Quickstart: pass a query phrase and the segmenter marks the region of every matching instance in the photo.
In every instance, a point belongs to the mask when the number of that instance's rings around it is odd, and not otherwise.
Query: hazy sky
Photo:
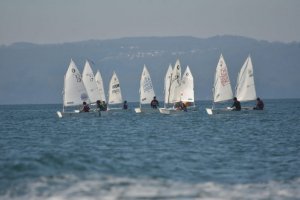
[[[206,38],[211,36],[228,34],[243,36],[271,41],[281,41],[285,42],[300,41],[300,0],[23,0],[0,0],[0,44],[9,44],[21,41],[39,43],[57,43],[95,39],[105,39],[138,36],[193,36],[202,38]]]

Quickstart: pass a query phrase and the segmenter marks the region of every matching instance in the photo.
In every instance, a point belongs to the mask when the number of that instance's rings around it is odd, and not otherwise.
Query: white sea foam
[[[142,178],[138,179],[122,177],[102,176],[95,176],[82,178],[71,175],[67,175],[62,177],[44,177],[29,183],[23,183],[10,189],[4,196],[0,196],[0,199],[15,200],[25,199],[40,200],[38,199],[55,200],[91,200],[98,199],[109,200],[154,199],[178,199],[182,200],[199,199],[215,200],[238,199],[279,199],[298,199],[300,196],[300,178],[291,181],[285,182],[272,181],[265,183],[237,184],[222,184],[213,182],[197,183],[194,184],[183,182],[159,179],[152,179]],[[23,187],[23,191],[20,195],[14,192],[19,190],[18,187]]]

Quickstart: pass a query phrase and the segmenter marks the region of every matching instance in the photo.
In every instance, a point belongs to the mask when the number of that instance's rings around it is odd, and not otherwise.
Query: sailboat
[[[96,83],[98,88],[99,96],[100,94],[100,99],[98,100],[103,101],[107,102],[106,101],[104,86],[103,81],[101,74],[99,70],[97,70],[97,72],[95,76]]]
[[[150,107],[150,104],[155,94],[153,86],[150,75],[145,65],[144,66],[141,77],[140,84],[140,106],[139,108],[135,108],[135,112],[138,113],[157,110]],[[148,104],[148,109],[142,107],[143,104]]]
[[[73,107],[82,105],[84,101],[88,103],[90,102],[88,95],[82,80],[82,77],[76,65],[72,59],[71,60],[68,69],[64,77],[63,101],[63,107],[62,111],[57,111],[57,115],[61,118],[65,115],[70,115],[78,113],[80,113],[80,111],[76,109],[77,110],[69,111],[65,111],[65,107]]]
[[[182,77],[180,89],[181,94],[180,100],[188,107],[195,107],[194,100],[194,83],[193,76],[190,70],[189,66],[187,66],[185,71]]]
[[[210,115],[214,113],[223,112],[221,111],[231,110],[227,108],[217,109],[216,110],[215,105],[216,103],[225,102],[229,100],[232,100],[233,96],[231,85],[228,72],[227,66],[223,57],[221,53],[217,66],[215,74],[213,90],[213,103],[212,108],[206,108],[207,113]]]
[[[254,78],[253,71],[253,67],[250,55],[249,55],[243,65],[238,75],[236,89],[236,95],[237,99],[241,102],[244,102],[256,100],[257,96],[256,97],[256,92]],[[242,110],[247,110],[251,109],[252,110],[253,108],[246,107],[242,107]]]
[[[109,95],[108,102],[109,106],[113,106],[118,105],[122,103],[123,103],[121,91],[120,84],[119,80],[115,72],[114,71],[110,81],[109,86]],[[120,107],[118,108],[111,108],[111,107],[108,109],[121,109]]]
[[[89,62],[87,61],[86,60],[85,65],[82,74],[82,80],[87,92],[88,96],[90,100],[90,103],[96,103],[96,101],[100,99],[100,94],[98,91],[98,89],[97,84],[95,79],[94,74],[91,67]]]
[[[176,111],[175,104],[181,102],[181,67],[180,62],[177,58],[177,60],[173,69],[170,75],[170,65],[169,67],[165,77],[165,87],[164,85],[165,91],[165,105],[163,108],[159,108],[160,113],[165,114],[169,114],[174,111]],[[173,104],[173,107],[169,107],[168,108],[169,104]]]

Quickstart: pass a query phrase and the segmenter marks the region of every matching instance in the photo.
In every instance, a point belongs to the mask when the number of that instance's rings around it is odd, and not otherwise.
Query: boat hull
[[[57,114],[59,118],[68,117],[86,116],[96,117],[103,116],[107,115],[108,113],[108,111],[102,111],[100,112],[96,110],[95,111],[85,112],[80,112],[77,110],[73,111],[71,111],[65,112],[57,111]]]
[[[237,113],[254,112],[263,112],[263,110],[256,110],[251,107],[242,107],[240,111],[236,111],[229,107],[225,108],[215,109],[210,108],[206,108],[206,111],[208,115],[218,114],[233,113]]]
[[[159,108],[159,112],[162,114],[168,114],[166,115],[177,113],[181,113],[182,111],[182,113],[185,111],[181,110],[180,110],[172,108]]]
[[[142,108],[138,107],[140,108],[136,108],[133,110],[137,113],[155,113],[159,112],[159,109],[147,108]]]

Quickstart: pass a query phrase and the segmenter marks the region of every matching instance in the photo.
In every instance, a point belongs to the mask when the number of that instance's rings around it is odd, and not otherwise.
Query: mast
[[[63,106],[62,110],[64,113],[64,109],[65,95],[65,83],[66,75],[64,75],[64,82],[63,95],[63,105],[62,103]]]
[[[170,92],[172,81],[172,77],[173,73],[171,73],[170,80],[170,82],[168,90],[168,99],[167,106],[169,104],[170,100],[169,101],[170,96]]]

